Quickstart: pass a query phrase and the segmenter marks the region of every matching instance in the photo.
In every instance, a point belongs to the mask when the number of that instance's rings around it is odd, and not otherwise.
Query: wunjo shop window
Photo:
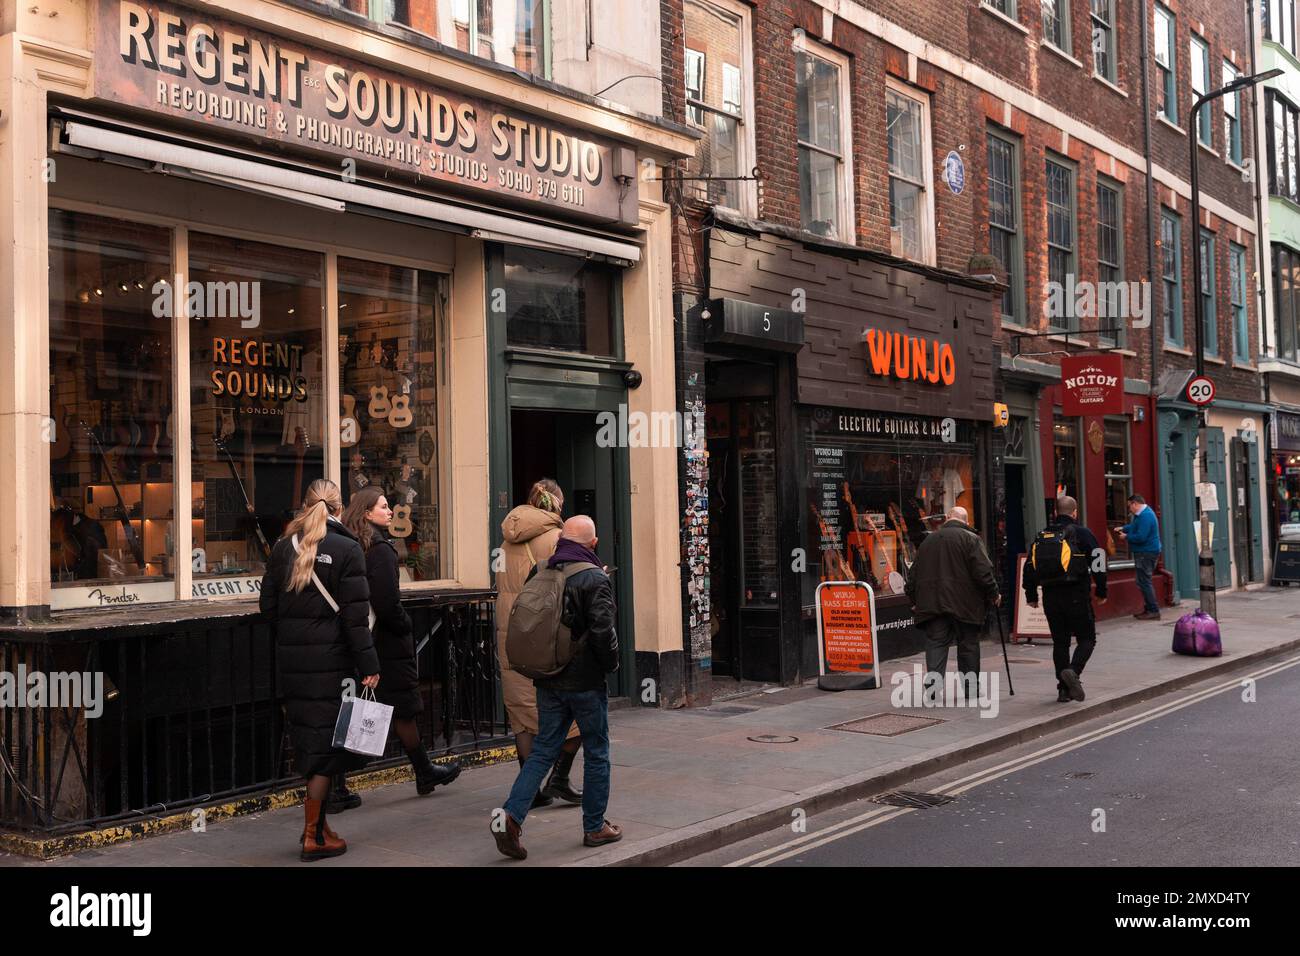
[[[177,244],[171,228],[50,209],[50,473],[52,609],[149,603],[185,598],[254,597],[272,545],[332,456],[345,498],[370,483],[382,486],[396,514],[391,530],[403,562],[403,581],[425,581],[443,578],[439,446],[446,276],[414,268],[192,230]],[[190,468],[182,475],[176,468],[181,402],[189,417]],[[180,341],[188,342],[188,389],[173,394]],[[337,389],[327,391],[329,348],[337,349]],[[176,594],[178,562],[188,564],[189,592]],[[339,433],[328,433],[328,404],[339,405]],[[178,553],[181,521],[189,524],[187,554]]]

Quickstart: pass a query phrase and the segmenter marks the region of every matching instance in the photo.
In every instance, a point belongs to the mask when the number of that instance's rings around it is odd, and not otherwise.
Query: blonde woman
[[[303,506],[274,547],[261,587],[260,608],[275,630],[280,686],[297,768],[307,779],[301,860],[308,862],[344,854],[348,846],[327,824],[325,803],[332,775],[362,766],[366,759],[331,746],[345,682],[352,679],[373,690],[379,683],[380,664],[368,626],[369,594],[365,556],[355,536],[338,520],[343,506],[338,486],[321,478],[309,486]]]
[[[542,478],[531,487],[527,503],[513,509],[502,523],[504,568],[497,573],[497,644],[505,706],[515,737],[518,761],[522,766],[531,752],[539,724],[535,687],[532,680],[510,669],[505,648],[506,631],[512,607],[533,567],[553,556],[564,524],[561,515],[564,499],[561,489],[553,479]],[[534,800],[533,807],[549,806],[557,797],[570,804],[581,805],[583,795],[570,785],[569,774],[581,741],[576,723],[569,728],[567,738],[547,783]]]

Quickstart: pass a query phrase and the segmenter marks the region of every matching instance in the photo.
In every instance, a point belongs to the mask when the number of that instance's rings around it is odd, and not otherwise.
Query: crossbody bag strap
[[[340,610],[339,606],[330,593],[325,587],[313,569],[312,574],[312,581],[319,592],[336,614]],[[290,540],[296,553],[301,553],[298,541],[298,537],[295,533]]]

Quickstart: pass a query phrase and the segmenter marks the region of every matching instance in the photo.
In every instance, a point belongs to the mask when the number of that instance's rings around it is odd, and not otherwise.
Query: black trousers
[[[1081,674],[1095,647],[1096,639],[1095,620],[1089,587],[1059,587],[1044,590],[1042,594],[1043,606],[1053,640],[1053,658],[1058,681],[1058,689],[1066,689],[1060,678],[1061,672],[1069,667],[1077,674]],[[1070,651],[1072,638],[1077,642],[1072,656]]]
[[[946,669],[950,644],[957,644],[957,668],[967,685],[968,698],[972,696],[977,685],[980,662],[980,639],[982,626],[961,621],[950,615],[940,615],[919,623],[926,636],[925,645],[927,672],[939,674],[941,682]]]

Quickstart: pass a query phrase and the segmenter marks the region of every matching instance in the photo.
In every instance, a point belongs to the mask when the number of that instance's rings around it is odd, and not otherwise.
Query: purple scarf
[[[569,539],[562,537],[558,540],[555,552],[548,562],[548,568],[555,568],[561,564],[569,562],[588,562],[599,568],[603,568],[603,562],[594,551],[584,545]]]

